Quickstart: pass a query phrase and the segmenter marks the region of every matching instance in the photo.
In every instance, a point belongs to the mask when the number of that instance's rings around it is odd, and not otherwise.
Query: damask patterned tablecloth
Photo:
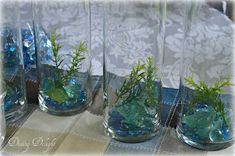
[[[40,111],[38,108],[34,109],[27,119],[8,141],[3,150],[2,155],[12,155],[37,154],[56,155],[83,154],[106,155],[116,154],[121,155],[125,154],[128,155],[138,154],[143,155],[205,155],[209,156],[214,155],[233,155],[235,146],[234,145],[226,149],[220,151],[212,152],[203,151],[192,148],[178,141],[176,137],[174,129],[167,127],[162,127],[158,135],[146,142],[133,144],[123,143],[113,140],[104,134],[102,123],[103,119],[102,115],[102,91],[99,89],[101,80],[94,81],[94,85],[96,89],[94,100],[94,104],[85,112],[74,116],[64,117],[53,116]],[[198,43],[197,49],[190,49],[195,51],[195,54],[198,58],[198,64],[202,61],[214,61],[220,59],[211,68],[211,76],[215,76],[217,72],[224,70],[224,62],[232,58],[233,44],[233,33],[234,25],[228,18],[219,12],[211,8],[207,7],[209,13],[205,22],[196,30],[192,39],[196,39]],[[180,4],[169,5],[167,13],[166,48],[163,81],[164,87],[178,88],[179,82],[179,74],[180,59],[182,47],[182,30],[183,12]],[[102,38],[102,7],[100,1],[93,1],[91,6],[92,16],[92,67],[93,75],[102,75]],[[128,41],[135,41],[127,32],[122,34],[124,39]],[[204,47],[203,42],[209,42],[212,47],[207,51],[203,51]],[[57,8],[61,6],[55,6],[54,11],[58,14],[62,14],[63,10]],[[133,58],[128,58],[120,57],[119,62],[127,61]],[[72,35],[72,30],[70,26],[63,25],[64,30],[68,29]],[[118,59],[119,52],[112,52],[113,57]],[[22,2],[22,13],[27,14],[24,4]],[[141,50],[146,50],[146,45],[142,42]],[[44,7],[44,11],[49,8]],[[141,32],[141,27],[137,31]],[[69,9],[76,9],[74,8],[66,8]],[[48,23],[49,25],[54,23]]]

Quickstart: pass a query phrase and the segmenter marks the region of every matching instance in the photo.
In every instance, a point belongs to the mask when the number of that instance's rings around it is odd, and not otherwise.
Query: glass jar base
[[[9,123],[13,123],[17,121],[23,117],[27,112],[27,105],[25,104],[23,104],[20,108],[16,107],[18,108],[10,111],[7,111],[5,114],[6,122]]]
[[[215,143],[204,143],[196,142],[187,137],[180,132],[179,128],[176,128],[176,134],[178,139],[182,142],[188,145],[198,149],[203,150],[214,151],[226,148],[230,146],[234,143],[233,139],[230,140],[225,142]]]
[[[0,149],[1,151],[4,147],[4,144],[5,136],[0,136]]]
[[[120,136],[108,126],[107,125],[104,121],[103,125],[105,129],[105,133],[112,138],[118,141],[124,142],[127,143],[134,143],[143,142],[151,139],[155,136],[160,132],[160,127],[153,132],[148,134],[137,136],[130,136],[132,137],[125,136],[127,137]]]
[[[54,110],[50,109],[46,106],[43,104],[39,104],[39,108],[43,111],[50,114],[58,116],[70,116],[78,114],[83,112],[88,108],[89,104],[88,104],[82,105],[84,106],[79,109],[67,110],[66,111],[60,110]]]

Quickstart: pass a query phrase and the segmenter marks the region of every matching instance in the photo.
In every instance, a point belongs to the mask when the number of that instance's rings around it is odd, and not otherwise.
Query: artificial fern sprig
[[[74,50],[73,55],[69,54],[70,57],[72,57],[71,66],[69,68],[69,70],[68,70],[66,75],[64,75],[63,80],[63,82],[65,82],[71,78],[77,71],[80,67],[81,63],[85,58],[84,56],[84,52],[87,52],[87,48],[85,47],[84,42],[82,42],[77,46],[75,46],[75,52]]]
[[[142,97],[143,96],[146,95],[146,104],[155,105],[157,98],[155,94],[155,82],[157,78],[156,76],[157,68],[157,67],[153,65],[153,59],[152,57],[148,57],[146,62],[148,63],[144,64],[140,64],[140,63],[139,59],[135,67],[133,67],[130,74],[125,80],[123,84],[117,93],[118,98],[117,99],[116,101],[121,98],[125,101],[131,100],[131,98],[138,96],[143,93]],[[143,81],[143,85],[141,85],[141,81]]]
[[[222,88],[232,86],[233,84],[231,82],[231,78],[228,78],[223,81],[219,81],[215,82],[214,87],[216,90],[214,90],[218,93],[223,93],[223,92]]]
[[[56,74],[57,78],[60,78],[61,74],[60,73],[60,65],[62,64],[63,60],[64,60],[62,55],[59,54],[59,50],[61,49],[61,45],[58,43],[56,43],[56,36],[54,32],[51,32],[50,37],[51,42],[52,46],[53,59],[52,57],[51,60],[55,63],[56,69]]]
[[[66,55],[72,57],[71,64],[68,68],[67,72],[64,74],[62,71],[62,66],[61,66],[64,60],[64,56],[60,55],[59,52],[59,50],[63,47],[58,43],[56,43],[56,36],[54,32],[52,32],[50,36],[50,38],[52,45],[52,51],[54,59],[50,59],[55,63],[57,76],[62,82],[63,84],[69,80],[77,71],[80,67],[81,66],[81,62],[85,59],[84,54],[86,51],[87,53],[87,49],[85,46],[84,42],[82,42],[77,46],[75,46],[75,51],[71,52],[73,54],[70,54]]]
[[[155,104],[155,103],[157,100],[157,98],[155,94],[155,82],[157,79],[157,74],[156,76],[158,68],[157,67],[153,65],[153,57],[150,57],[150,55],[147,59],[146,69],[144,70],[146,70],[145,85],[145,89],[148,97],[147,99],[147,103],[151,104]]]
[[[224,92],[223,88],[226,87],[232,86],[233,85],[231,82],[230,78],[228,78],[223,81],[220,80],[216,82],[210,86],[208,85],[204,82],[200,80],[199,83],[200,84],[196,84],[192,76],[185,78],[185,82],[188,86],[193,88],[194,90],[194,96],[192,100],[191,104],[195,105],[199,103],[204,103],[208,105],[210,105],[214,108],[216,112],[218,112],[224,121],[227,127],[229,127],[229,124],[227,120],[225,112],[225,108],[224,104],[221,100],[219,96],[220,94]]]
[[[128,93],[135,87],[139,85],[140,81],[145,77],[145,72],[142,70],[145,68],[145,64],[141,65],[139,59],[136,65],[136,67],[133,67],[130,74],[127,79],[126,78],[122,86],[118,92],[117,93],[118,98],[122,98]]]

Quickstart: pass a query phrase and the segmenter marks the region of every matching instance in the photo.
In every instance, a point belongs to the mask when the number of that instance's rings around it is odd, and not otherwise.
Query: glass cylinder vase
[[[24,67],[26,76],[26,80],[35,81],[37,80],[36,71],[36,57],[35,48],[34,37],[33,18],[33,12],[32,3],[31,1],[23,0],[22,0],[20,4],[19,3],[20,20],[20,24],[22,40],[23,49],[24,63]]]
[[[3,103],[4,105],[3,99],[4,101],[4,95],[1,95],[0,98],[0,149],[1,149],[5,138],[6,132],[6,123],[5,118],[4,107]]]
[[[26,87],[26,91],[27,99],[28,103],[38,103],[38,83],[37,78],[38,78],[37,74],[36,61],[36,55],[35,44],[34,39],[35,41],[33,22],[33,14],[32,1],[25,0],[21,0],[20,5],[19,3],[20,23],[21,32],[22,40],[23,51],[24,65],[25,73]]]
[[[39,71],[40,86],[39,87],[39,105],[42,110],[55,115],[72,115],[83,111],[87,108],[91,101],[90,78],[90,56],[89,52],[90,48],[90,13],[89,2],[86,0],[79,0],[77,1],[46,1],[34,2],[34,15],[36,38],[37,63]]]
[[[27,110],[27,106],[25,90],[24,68],[23,63],[22,43],[21,36],[20,26],[19,22],[18,1],[14,0],[7,1],[1,2],[1,13],[0,30],[1,56],[0,54],[2,66],[1,75],[2,76],[1,83],[3,87],[1,94],[4,96],[4,108],[7,122],[13,122],[17,120],[25,114]]]
[[[233,32],[231,27],[232,23],[223,15],[213,11],[204,3],[192,1],[186,4],[185,20],[184,39],[184,46],[182,58],[182,67],[180,87],[180,97],[179,118],[176,130],[178,138],[187,144],[200,149],[209,150],[216,150],[224,148],[232,144],[233,140],[234,116],[234,86],[233,51],[232,36]],[[217,18],[226,23],[216,23]],[[230,31],[231,35],[228,35]]]
[[[160,27],[162,24],[163,4],[155,1],[110,1],[104,4],[104,88],[105,116],[104,123],[105,131],[108,135],[117,140],[127,142],[139,142],[147,140],[156,135],[160,128],[161,89],[161,69],[163,54],[163,36],[160,32]]]

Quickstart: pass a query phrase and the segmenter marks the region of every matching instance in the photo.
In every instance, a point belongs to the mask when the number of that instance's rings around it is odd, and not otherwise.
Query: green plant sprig
[[[133,67],[130,74],[127,79],[126,78],[122,86],[118,92],[117,93],[118,98],[122,98],[132,91],[135,87],[139,85],[141,80],[145,77],[145,71],[142,70],[145,68],[145,64],[142,64],[141,66],[139,59],[136,65],[136,67]]]
[[[50,37],[50,38],[52,45],[52,49],[53,57],[55,58],[51,58],[52,62],[54,62],[56,67],[56,75],[58,78],[59,80],[61,75],[60,72],[61,74],[60,66],[64,60],[63,56],[59,54],[59,50],[60,50],[62,46],[58,43],[56,43],[56,36],[54,32],[51,32]]]
[[[82,42],[77,46],[75,46],[75,52],[74,50],[73,55],[69,54],[67,55],[70,56],[72,58],[71,65],[69,68],[69,70],[68,70],[66,75],[63,78],[63,82],[65,82],[71,78],[74,74],[75,73],[76,73],[79,68],[80,70],[81,63],[85,58],[83,54],[83,53],[88,51],[84,44],[84,42]]]
[[[153,59],[152,57],[148,57],[147,59],[146,70],[145,68],[146,73],[145,82],[145,89],[148,97],[147,99],[147,103],[154,105],[154,104],[157,100],[157,98],[155,94],[155,84],[154,84],[157,79],[158,79],[157,77],[157,73],[158,69],[156,65],[155,67],[153,64]]]
[[[155,95],[155,86],[154,84],[156,79],[157,79],[156,75],[157,67],[153,66],[153,59],[152,57],[148,57],[146,62],[148,63],[144,64],[140,64],[140,60],[139,59],[135,67],[133,67],[130,74],[125,80],[123,84],[117,93],[118,98],[117,99],[116,101],[121,98],[125,98],[125,101],[127,101],[134,97],[140,95],[138,94],[143,93],[148,96],[147,97],[146,103],[154,105],[156,102],[157,98]],[[145,86],[143,87],[141,87],[140,82],[143,80]]]
[[[73,53],[71,54],[66,55],[72,58],[71,63],[71,64],[68,68],[67,72],[64,74],[62,71],[62,66],[61,66],[65,58],[61,55],[59,54],[59,50],[63,47],[58,43],[56,43],[56,37],[55,32],[53,32],[50,34],[50,38],[52,45],[52,49],[53,57],[55,58],[51,59],[55,64],[56,68],[56,74],[58,78],[59,79],[61,80],[63,84],[69,80],[77,71],[79,68],[80,70],[81,62],[85,59],[84,54],[84,53],[88,51],[86,47],[85,46],[84,42],[81,42],[79,45],[75,46],[75,51],[71,52]]]
[[[226,87],[228,87],[233,85],[231,82],[230,78],[225,79],[224,81],[220,80],[216,82],[212,85],[208,85],[204,82],[200,80],[199,83],[200,84],[196,84],[192,76],[185,78],[185,82],[189,87],[193,87],[194,91],[194,95],[193,99],[190,104],[195,105],[199,103],[204,103],[213,107],[215,111],[219,113],[221,117],[224,121],[227,127],[229,127],[229,124],[226,117],[225,108],[224,104],[219,97],[219,93],[220,94],[224,92],[223,88]]]

